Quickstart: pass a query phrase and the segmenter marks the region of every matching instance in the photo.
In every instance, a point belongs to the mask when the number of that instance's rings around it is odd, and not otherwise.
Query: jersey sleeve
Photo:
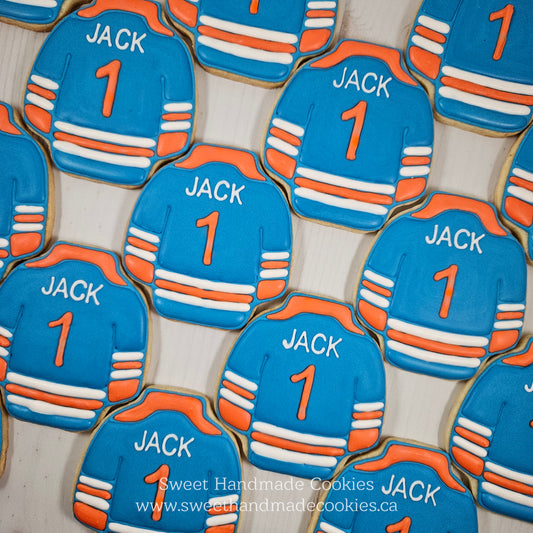
[[[260,335],[265,323],[259,322],[253,324],[246,329],[237,341],[232,350],[223,371],[219,388],[217,407],[221,419],[234,428],[245,433],[250,427],[256,403],[262,368],[266,357],[266,349],[263,342],[258,342],[258,338],[265,339]]]
[[[308,89],[307,80],[312,73],[306,70],[302,70],[291,80],[283,92],[274,111],[266,136],[264,157],[267,168],[279,176],[288,180],[293,178],[299,160],[301,147],[305,132],[312,110],[310,102],[306,102],[302,95],[306,94]]]
[[[52,115],[55,108],[55,103],[59,93],[62,81],[66,73],[68,66],[69,57],[66,51],[65,43],[72,39],[71,35],[73,20],[66,20],[57,27],[44,43],[37,57],[29,77],[26,92],[24,110],[27,121],[36,129],[45,134],[50,133],[52,122]]]

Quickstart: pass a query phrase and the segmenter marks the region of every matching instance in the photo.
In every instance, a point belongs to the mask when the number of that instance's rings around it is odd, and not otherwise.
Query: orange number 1
[[[458,269],[457,265],[452,264],[451,266],[443,270],[436,273],[433,278],[435,281],[439,281],[445,278],[447,279],[443,298],[439,314],[440,318],[447,318],[448,316],[456,278]]]
[[[121,63],[119,60],[114,60],[109,63],[99,68],[96,72],[96,78],[101,79],[107,76],[108,80],[104,98],[102,113],[104,117],[110,117],[114,103]]]
[[[297,383],[304,380],[304,384],[300,401],[297,417],[300,420],[304,420],[306,417],[306,413],[309,402],[311,391],[313,385],[315,373],[315,365],[310,365],[301,372],[297,374],[292,375],[290,378],[292,383]]]
[[[61,331],[59,339],[58,346],[56,353],[55,361],[55,365],[59,367],[63,365],[64,359],[64,354],[67,340],[72,322],[73,317],[73,313],[69,311],[56,320],[48,323],[48,327],[53,328],[61,326]]]
[[[157,483],[157,488],[152,515],[152,520],[157,521],[161,520],[162,515],[163,505],[165,498],[167,486],[166,487],[169,475],[169,465],[163,464],[154,472],[145,476],[144,481],[148,484],[153,484]]]
[[[250,13],[253,14],[257,14],[258,12],[259,4],[259,0],[251,0],[250,9]]]
[[[501,59],[507,40],[512,17],[514,12],[514,6],[511,4],[507,4],[504,8],[489,15],[489,19],[491,22],[497,20],[502,19],[502,22],[496,46],[493,55],[493,59],[496,61]]]
[[[386,527],[386,533],[409,533],[410,529],[411,523],[412,522],[410,517],[404,517],[401,521],[397,522]]]
[[[203,262],[206,266],[210,265],[212,261],[212,255],[214,243],[215,235],[218,223],[219,217],[219,212],[216,211],[211,213],[207,216],[201,219],[197,219],[196,226],[199,228],[203,227],[207,227],[207,236],[205,250],[204,248]]]
[[[367,107],[367,101],[360,101],[358,104],[342,113],[341,117],[343,121],[354,119],[354,123],[346,155],[347,160],[356,160],[356,152],[360,141],[360,137],[364,123]]]

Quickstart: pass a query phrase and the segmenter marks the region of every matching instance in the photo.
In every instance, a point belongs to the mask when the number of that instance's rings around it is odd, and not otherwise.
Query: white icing
[[[79,483],[87,485],[97,489],[107,490],[108,491],[112,490],[113,486],[112,484],[84,475],[80,475],[79,479]]]
[[[148,232],[139,229],[134,227],[130,227],[129,232],[133,235],[147,241],[151,243],[157,244],[160,242],[160,238],[158,236]]]
[[[140,528],[124,524],[116,523],[112,522],[107,525],[110,532],[116,533],[161,533],[161,530],[153,530],[144,528]]]
[[[403,177],[408,177],[425,176],[429,174],[430,170],[430,166],[403,166],[400,170],[400,175]]]
[[[411,147],[406,147],[403,151],[404,155],[409,156],[428,156],[432,154],[432,148],[428,146],[423,146],[419,147],[415,146],[409,146]]]
[[[247,59],[259,61],[265,63],[291,64],[294,61],[292,55],[288,53],[274,52],[256,49],[210,37],[204,35],[198,36],[198,42],[203,45],[233,56],[241,57]]]
[[[280,151],[292,157],[296,157],[299,153],[298,148],[285,141],[273,136],[269,136],[267,139],[267,144]]]
[[[428,28],[443,34],[448,34],[450,30],[450,26],[446,23],[442,21],[435,19],[425,15],[418,16],[418,23]]]
[[[0,239],[0,248],[5,248],[9,246],[9,241],[7,239],[1,238]]]
[[[202,289],[239,294],[251,294],[255,293],[256,289],[253,285],[238,284],[222,282],[216,282],[204,279],[189,276],[161,269],[157,269],[154,274],[159,278],[177,283],[195,287]]]
[[[477,74],[450,66],[444,66],[442,70],[443,75],[478,84],[490,88],[513,93],[533,96],[533,85],[531,85],[508,81],[483,75]]]
[[[517,504],[522,505],[529,507],[533,507],[533,497],[522,494],[512,491],[491,483],[485,481],[481,483],[482,489],[489,493],[499,497]]]
[[[1,335],[9,339],[10,338],[14,335],[8,330],[0,326],[0,335]]]
[[[156,145],[156,141],[149,138],[119,134],[79,126],[61,121],[56,121],[53,126],[60,131],[85,138],[134,147],[147,148],[151,148]]]
[[[54,8],[57,6],[57,2],[54,0],[5,0],[12,3],[20,4],[35,7],[50,8]]]
[[[294,34],[264,29],[246,25],[244,25],[204,15],[200,17],[199,22],[208,26],[228,32],[276,42],[291,44],[296,44],[298,41],[298,36]]]
[[[458,417],[458,423],[465,428],[486,437],[492,437],[492,430],[484,426],[464,417]]]
[[[442,354],[429,351],[400,343],[396,341],[388,340],[387,345],[390,349],[417,359],[431,363],[435,363],[452,366],[471,368],[478,368],[481,364],[478,359]]]
[[[212,507],[222,507],[229,506],[235,504],[239,501],[239,494],[232,494],[225,496],[213,497],[208,500],[208,505]]]
[[[360,403],[354,404],[353,408],[355,411],[364,412],[368,412],[380,410],[384,408],[384,403],[382,402],[370,402],[368,403]]]
[[[33,412],[50,416],[57,416],[81,419],[93,419],[96,415],[95,411],[60,406],[42,401],[38,400],[35,400],[11,394],[8,394],[6,400],[7,402],[25,407]]]
[[[26,376],[13,372],[8,372],[6,379],[9,382],[28,387],[42,391],[69,397],[88,399],[102,400],[106,398],[106,393],[101,390],[84,387],[80,387],[69,385],[65,385]]]
[[[496,308],[500,311],[524,311],[525,309],[525,305],[523,304],[499,304]]]
[[[372,420],[359,420],[353,421],[351,425],[353,429],[357,430],[361,429],[365,429],[376,428],[381,427],[382,423],[383,422],[379,419],[376,419]]]
[[[345,531],[338,528],[327,523],[323,521],[319,523],[319,529],[325,533],[345,533]]]
[[[30,214],[43,213],[44,211],[44,207],[40,206],[32,205],[19,205],[15,207],[15,212],[19,213]]]
[[[518,177],[527,181],[533,182],[533,173],[524,170],[519,168],[514,168],[512,171],[513,174]]]
[[[337,458],[333,457],[297,452],[274,447],[263,443],[253,441],[250,445],[251,450],[258,455],[283,462],[289,462],[291,463],[330,468],[337,466]]]
[[[229,370],[225,370],[224,377],[230,381],[250,391],[254,392],[258,389],[258,385],[255,383]]]
[[[220,392],[220,396],[221,396],[232,403],[240,407],[249,411],[253,410],[254,404],[248,400],[237,394],[225,388],[221,388]]]
[[[105,499],[88,494],[78,491],[75,494],[75,498],[79,501],[88,505],[94,508],[99,509],[103,511],[107,511],[110,506],[108,502]]]
[[[387,308],[391,305],[388,299],[369,290],[365,288],[360,290],[360,296],[364,299],[373,304],[381,308]]]
[[[456,445],[460,447],[481,458],[486,457],[488,453],[486,449],[480,446],[475,444],[468,440],[462,437],[458,436],[454,436],[452,440]]]
[[[485,465],[486,469],[491,471],[504,477],[529,485],[533,486],[533,475],[531,475],[516,471],[502,466],[489,461],[487,461]]]
[[[439,90],[439,94],[443,97],[477,107],[510,115],[523,116],[529,115],[531,111],[529,107],[525,105],[504,102],[490,98],[473,94],[450,87],[441,87]]]
[[[393,288],[395,284],[393,280],[387,277],[381,275],[369,269],[365,269],[362,275],[373,282],[388,288]]]
[[[250,309],[250,305],[245,303],[224,302],[206,299],[174,292],[162,289],[155,289],[155,295],[165,299],[167,299],[188,305],[218,310],[240,312],[248,312]]]
[[[522,187],[511,185],[507,188],[507,192],[511,195],[516,197],[529,203],[533,203],[533,191],[528,190]]]
[[[304,24],[305,28],[322,28],[334,26],[335,22],[334,18],[307,18]]]
[[[7,357],[9,354],[8,350],[2,347],[0,347],[0,356],[3,357]]]
[[[370,192],[388,195],[392,195],[395,194],[396,190],[395,186],[391,185],[365,182],[365,181],[347,178],[321,171],[298,166],[296,173],[301,176],[312,180],[341,187],[364,192]]]
[[[206,519],[206,526],[213,527],[220,526],[233,523],[237,521],[238,517],[237,513],[229,513],[227,514],[223,514],[211,516]]]
[[[263,279],[268,279],[283,278],[288,276],[290,272],[286,269],[269,269],[267,270],[262,270],[260,273],[260,278]]]
[[[169,112],[184,112],[189,111],[193,109],[193,107],[192,103],[184,102],[176,102],[174,103],[168,103],[164,105],[164,111]]]
[[[126,379],[139,377],[139,376],[143,374],[141,369],[125,369],[121,370],[115,370],[110,373],[110,377],[113,379]]]
[[[262,259],[267,260],[284,260],[289,258],[290,256],[289,252],[264,252],[262,255]]]
[[[464,346],[473,347],[485,347],[488,343],[488,339],[481,336],[466,335],[446,332],[439,330],[416,325],[397,319],[389,318],[387,323],[389,328],[397,330],[401,332],[411,334],[425,339]]]
[[[162,123],[161,128],[164,131],[185,131],[190,129],[191,127],[191,122],[187,121],[168,121]]]
[[[388,209],[382,206],[349,199],[346,199],[301,187],[294,190],[294,194],[303,198],[339,208],[370,213],[378,215],[385,215],[388,213]]]
[[[4,266],[4,262],[2,261],[0,261],[0,268]]]
[[[13,230],[15,231],[24,232],[41,231],[45,228],[42,224],[30,223],[15,223],[13,226]]]
[[[441,55],[444,51],[443,46],[431,40],[421,36],[415,33],[410,40],[417,46],[429,52],[437,55]]]
[[[59,84],[47,78],[34,74],[32,74],[30,79],[33,83],[42,87],[46,89],[54,91],[58,89],[59,88]]]
[[[152,262],[155,262],[156,258],[156,256],[154,253],[144,250],[141,249],[131,245],[127,245],[125,249],[126,251],[127,252],[145,260]]]
[[[345,447],[347,443],[345,439],[339,438],[327,437],[304,433],[298,432],[263,422],[257,421],[252,424],[254,430],[268,435],[306,444],[312,445],[334,447]]]
[[[498,330],[517,329],[521,328],[523,325],[523,321],[517,320],[503,320],[499,321],[494,322],[494,328]]]
[[[143,352],[116,352],[112,354],[112,359],[115,361],[134,361],[141,360],[145,357]]]
[[[335,9],[336,7],[336,1],[327,0],[324,0],[320,1],[309,1],[307,5],[308,9]]]
[[[305,132],[304,128],[280,118],[275,118],[271,121],[273,126],[284,130],[298,137],[302,137]]]
[[[85,148],[69,142],[61,141],[53,141],[53,146],[56,150],[73,155],[88,159],[125,167],[144,168],[150,167],[151,163],[149,158],[143,157],[132,156],[113,154],[96,150]]]
[[[43,97],[38,95],[31,92],[27,93],[26,98],[28,101],[41,108],[48,111],[52,111],[55,107],[53,103],[49,100]]]

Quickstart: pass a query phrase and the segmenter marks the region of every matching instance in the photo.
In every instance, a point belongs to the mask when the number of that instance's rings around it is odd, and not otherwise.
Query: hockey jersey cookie
[[[282,307],[258,317],[244,330],[231,351],[222,373],[218,392],[217,409],[219,417],[242,435],[250,462],[258,467],[296,476],[325,479],[332,477],[336,467],[346,454],[367,450],[377,444],[381,430],[385,401],[385,377],[381,354],[375,342],[356,324],[353,309],[339,302],[295,293],[290,295]]]
[[[329,491],[322,499],[322,511],[314,516],[308,533],[365,533],[369,532],[398,533],[478,533],[476,507],[472,495],[452,470],[448,455],[440,450],[413,443],[389,439],[380,449],[379,455],[372,453],[359,460],[349,462],[332,483]]]
[[[259,304],[281,296],[286,290],[291,262],[292,232],[289,208],[280,190],[262,173],[256,156],[248,151],[208,145],[196,145],[186,158],[161,169],[143,190],[133,211],[125,242],[124,263],[130,274],[149,287],[155,309],[160,314],[168,318],[229,329],[241,328]]]
[[[74,492],[74,514],[78,520],[92,529],[106,533],[155,533],[159,532],[236,533],[240,508],[241,466],[236,445],[230,436],[215,419],[205,398],[199,395],[150,387],[144,391],[138,401],[113,413],[96,430],[89,445],[78,476]]]
[[[40,31],[49,31],[56,23],[76,6],[82,3],[85,0],[0,0],[0,21],[18,25],[25,28]]]
[[[533,48],[533,13],[530,0],[512,0],[506,3],[498,0],[424,0],[417,15],[407,46],[407,62],[412,71],[423,80],[432,95],[437,116],[446,122],[491,135],[512,135],[526,128],[531,121],[533,108],[533,64],[530,59],[530,52]]]
[[[501,173],[500,180],[496,192],[496,202],[504,219],[516,232],[525,249],[529,260],[533,262],[533,129],[529,128],[515,143]]]
[[[433,141],[433,117],[430,102],[423,88],[411,76],[403,65],[401,53],[397,50],[367,43],[346,40],[341,42],[334,51],[302,67],[289,82],[275,107],[265,140],[263,160],[266,170],[287,189],[293,208],[300,216],[353,229],[371,231],[382,227],[394,209],[423,195],[430,170]]]
[[[501,357],[487,366],[467,388],[467,392],[459,408],[453,415],[453,424],[449,444],[452,459],[477,482],[477,501],[484,507],[492,511],[533,523],[533,464],[530,456],[533,445],[533,338],[529,337],[522,350]]]
[[[149,325],[147,305],[139,291],[120,271],[118,259],[114,254],[96,249],[58,242],[47,254],[18,266],[0,287],[0,383],[3,387],[7,412],[17,418],[64,429],[77,431],[91,429],[110,406],[135,398],[141,389],[148,347]]]
[[[191,140],[195,108],[195,83],[191,56],[185,45],[161,19],[159,4],[146,0],[96,0],[93,4],[82,8],[62,21],[47,38],[36,59],[29,77],[25,101],[25,115],[28,122],[50,145],[53,161],[60,170],[71,174],[124,186],[140,186],[148,179],[154,166],[163,160],[185,152]]]
[[[35,255],[43,249],[48,239],[52,224],[49,206],[49,191],[53,183],[50,179],[47,159],[41,148],[33,138],[26,132],[15,118],[14,110],[7,104],[0,102],[0,181],[2,193],[0,197],[0,280],[16,261]]]
[[[358,288],[356,308],[358,315],[365,324],[382,337],[386,360],[404,369],[450,379],[466,379],[473,376],[483,360],[489,356],[509,349],[516,345],[521,334],[526,301],[526,263],[523,249],[498,220],[495,208],[487,202],[440,192],[433,193],[422,207],[397,217],[378,236],[363,268]]]
[[[197,59],[204,68],[224,74],[271,85],[283,83],[302,60],[323,52],[328,48],[332,41],[339,13],[339,0],[316,1],[312,0],[293,0],[289,2],[281,0],[235,0],[231,2],[221,2],[217,0],[167,0],[168,11],[172,20],[193,39]]]

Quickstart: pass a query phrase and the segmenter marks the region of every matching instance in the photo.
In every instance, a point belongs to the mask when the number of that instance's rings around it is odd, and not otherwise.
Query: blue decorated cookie
[[[205,68],[227,76],[240,78],[257,83],[273,85],[283,83],[302,61],[325,51],[331,44],[339,15],[339,0],[290,0],[234,0],[228,3],[217,0],[167,0],[166,4],[172,21],[192,38],[198,62]]]
[[[245,445],[249,461],[257,467],[297,476],[312,478],[331,478],[338,464],[347,454],[370,449],[377,444],[380,435],[385,404],[385,377],[381,354],[375,342],[357,325],[351,307],[333,300],[293,293],[280,308],[262,315],[253,321],[238,338],[223,368],[218,392],[217,409],[219,417],[240,434]]]
[[[466,197],[437,192],[432,194],[422,207],[397,217],[378,236],[363,267],[357,291],[356,306],[359,319],[381,337],[386,359],[400,368],[444,378],[465,379],[472,377],[486,358],[514,347],[521,334],[526,301],[526,263],[523,249],[498,220],[495,208],[489,203]]]
[[[489,363],[479,375],[468,385],[461,403],[452,416],[453,423],[449,443],[449,447],[452,458],[465,472],[475,480],[477,500],[486,509],[533,523],[533,466],[531,454],[533,447],[533,337],[528,337],[520,350],[503,356]]]
[[[95,431],[84,458],[75,485],[73,511],[77,519],[85,525],[97,531],[107,533],[154,533],[159,532],[236,533],[239,518],[242,477],[239,454],[234,441],[215,419],[206,398],[192,393],[149,387],[142,394],[139,400],[114,412]]]
[[[452,470],[448,455],[440,450],[419,444],[388,439],[377,453],[373,452],[360,459],[348,462],[342,471],[328,486],[329,490],[323,495],[308,531],[314,533],[478,533],[476,507],[472,495]]]
[[[496,191],[496,203],[502,215],[504,222],[510,226],[516,232],[519,239],[525,248],[528,259],[533,262],[533,129],[530,128],[516,141],[504,165]]]
[[[49,173],[47,158],[38,144],[22,126],[11,106],[0,102],[0,180],[2,193],[0,197],[0,280],[16,262],[36,254],[42,250],[48,240],[53,224],[53,205],[52,200],[53,182]]]
[[[357,230],[371,231],[381,228],[396,209],[420,198],[425,191],[432,158],[433,136],[433,118],[431,106],[425,91],[406,70],[399,50],[361,42],[344,40],[332,52],[305,65],[291,79],[281,95],[272,115],[264,143],[263,160],[266,170],[287,189],[293,209],[301,217]]]
[[[512,135],[526,128],[531,121],[533,106],[533,63],[530,58],[533,47],[533,12],[530,0],[512,0],[508,3],[497,0],[424,0],[418,12],[409,38],[406,55],[409,68],[422,79],[432,95],[437,116],[445,122],[490,135]]]
[[[140,186],[149,178],[155,165],[166,159],[182,154],[188,149],[191,140],[195,110],[195,85],[191,55],[181,39],[162,21],[159,4],[146,0],[97,0],[68,17],[55,28],[44,43],[30,72],[25,99],[25,116],[28,123],[49,143],[55,165],[64,172],[127,187]]]
[[[18,266],[0,287],[0,380],[8,413],[19,419],[74,431],[91,429],[110,407],[136,397],[141,389],[147,355],[149,335],[148,307],[138,289],[121,273],[118,258],[112,253],[92,248],[57,242],[47,254]]]
[[[281,192],[261,170],[256,156],[248,151],[209,145],[195,145],[187,157],[160,170],[143,190],[134,208],[127,233],[124,251],[124,263],[128,272],[149,288],[156,312],[168,318],[228,329],[242,328],[258,305],[283,295],[287,287],[292,253],[292,232],[289,208]]]

